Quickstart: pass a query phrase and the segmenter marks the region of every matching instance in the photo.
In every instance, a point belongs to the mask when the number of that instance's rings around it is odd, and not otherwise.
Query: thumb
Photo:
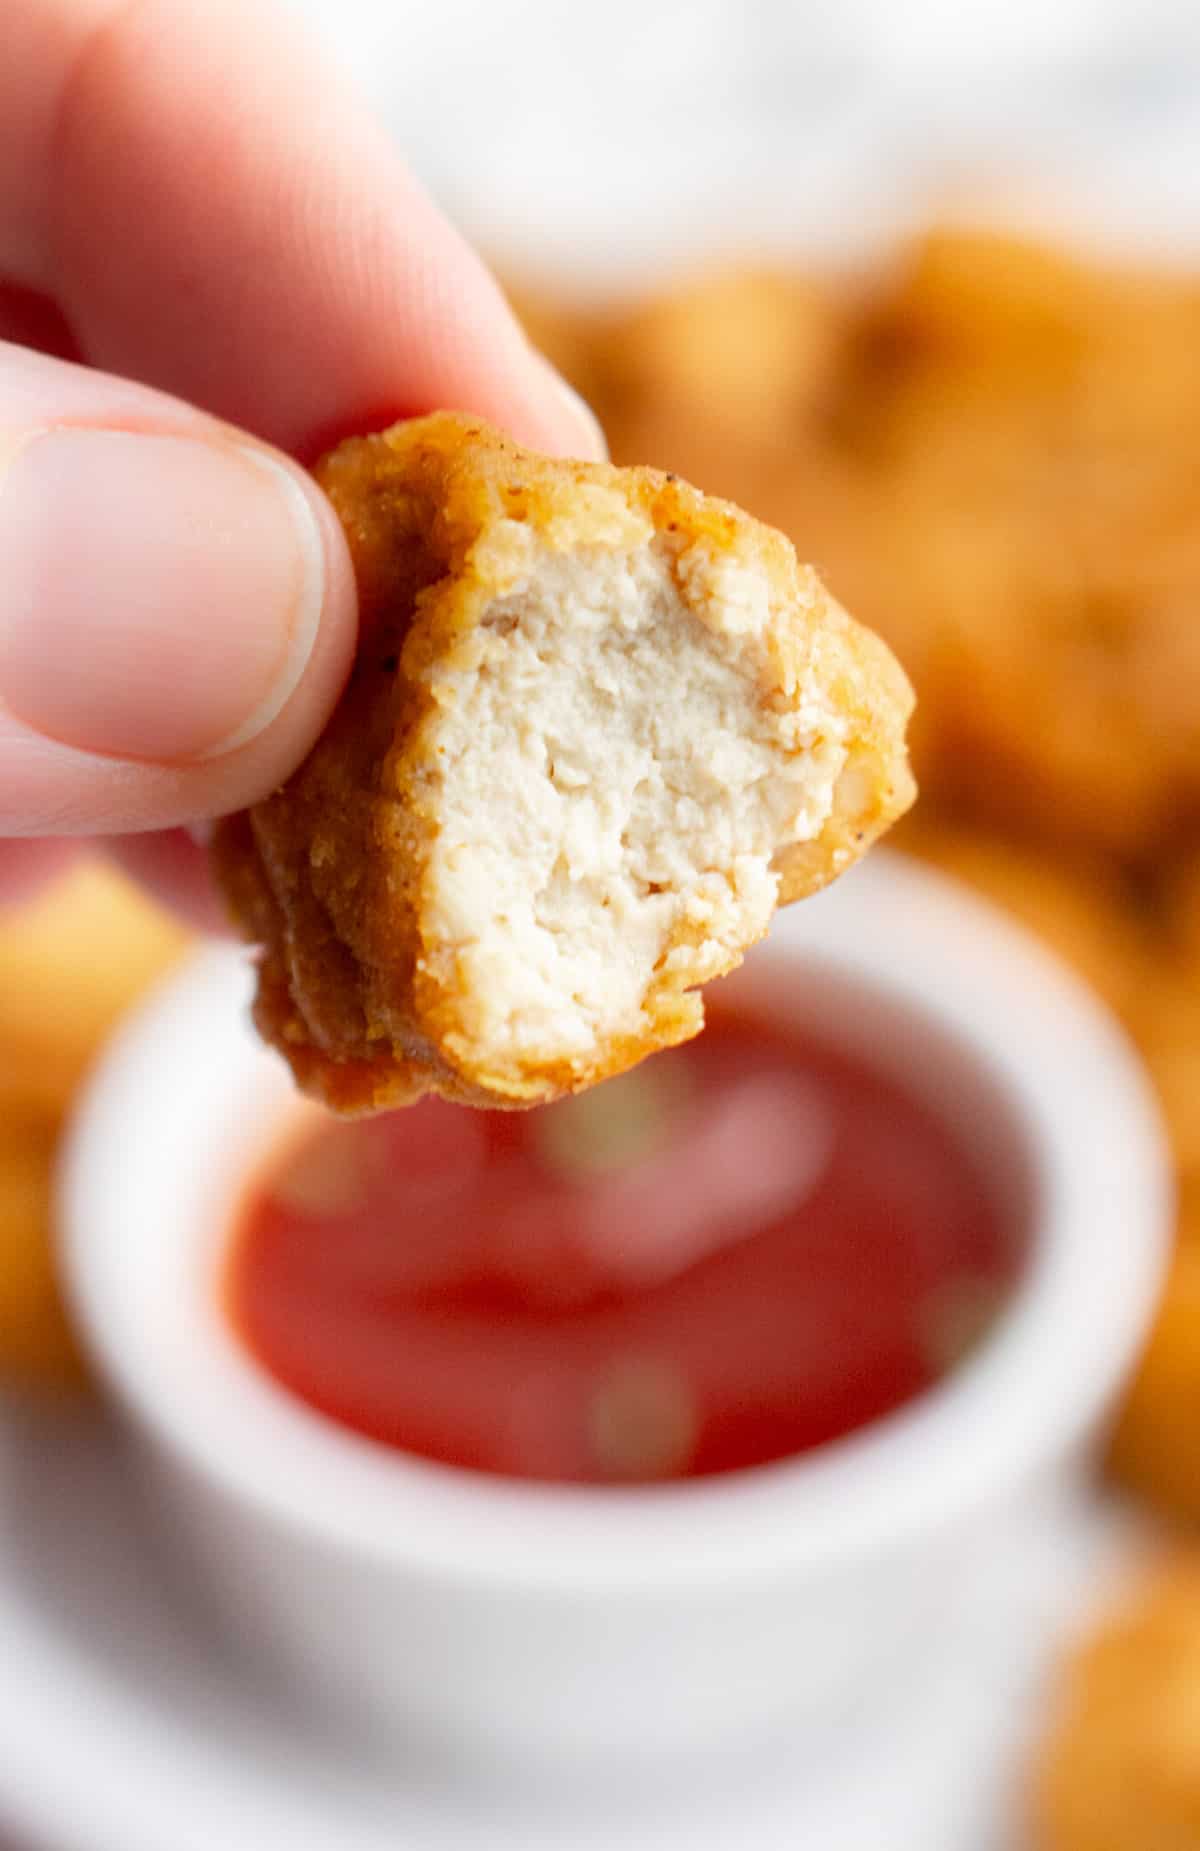
[[[14,348],[0,346],[0,834],[121,832],[161,827],[242,806],[265,794],[291,772],[320,732],[344,681],[354,647],[355,593],[345,541],[331,509],[304,471],[276,452],[166,396]]]

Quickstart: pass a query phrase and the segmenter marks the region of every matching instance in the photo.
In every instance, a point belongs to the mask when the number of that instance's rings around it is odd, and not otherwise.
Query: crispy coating
[[[1186,1851],[1200,1843],[1200,1558],[1190,1552],[1157,1568],[1150,1580],[1075,1653],[1065,1670],[1052,1729],[1039,1753],[1035,1777],[1033,1815],[1035,1851]]]
[[[0,912],[0,1113],[35,1110],[50,1114],[63,1112],[105,1037],[141,991],[180,955],[188,940],[179,926],[151,904],[132,883],[101,862],[80,862],[32,899]]]
[[[485,680],[514,690],[485,711],[501,754],[514,746],[559,777],[544,739],[523,737],[545,659],[530,664],[528,643],[539,615],[543,647],[568,653],[589,630],[599,597],[618,599],[607,631],[641,635],[648,650],[676,624],[679,660],[696,661],[694,689],[664,683],[676,666],[669,653],[654,660],[664,685],[614,681],[613,767],[631,728],[641,740],[704,710],[704,699],[751,705],[745,729],[794,743],[771,749],[781,774],[811,776],[813,814],[772,839],[771,882],[781,902],[812,892],[852,862],[912,799],[903,735],[912,693],[889,652],[835,605],[782,536],[657,470],[555,462],[530,454],[473,421],[445,413],[340,446],[316,472],[344,523],[355,564],[366,636],[351,682],[326,734],[284,790],[218,829],[214,866],[241,927],[263,947],[255,1021],[286,1056],[303,1088],[344,1113],[403,1103],[430,1089],[472,1104],[527,1105],[580,1089],[700,1030],[704,1016],[696,986],[736,964],[767,918],[719,928],[683,894],[631,1015],[591,1028],[582,1013],[540,1045],[501,1049],[493,1004],[511,974],[472,975],[476,930],[446,926],[447,842],[471,741],[448,747],[459,711],[479,712]],[[687,740],[693,771],[674,789],[651,853],[668,852],[675,818],[724,801],[715,759],[728,733]],[[701,880],[735,897],[746,870],[736,844],[723,864],[713,807],[712,868]],[[558,963],[598,935],[607,898],[559,935]],[[572,776],[588,788],[609,781],[604,736],[595,763]],[[573,617],[554,626],[554,600],[543,583],[577,599]],[[573,876],[556,884],[564,914],[586,885]],[[511,795],[536,809],[542,784]],[[609,960],[615,984],[624,941],[619,934]],[[632,913],[661,891],[650,881]]]

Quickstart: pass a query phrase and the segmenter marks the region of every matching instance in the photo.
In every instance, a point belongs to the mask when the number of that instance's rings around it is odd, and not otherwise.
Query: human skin
[[[203,919],[211,904],[196,837],[214,816],[256,802],[300,764],[333,710],[356,646],[356,597],[344,540],[328,503],[301,466],[341,434],[443,406],[477,413],[548,454],[603,455],[596,422],[528,343],[490,274],[414,182],[384,131],[286,15],[225,0],[201,8],[167,0],[8,0],[0,75],[0,900],[41,879],[80,837],[98,839],[159,893]]]

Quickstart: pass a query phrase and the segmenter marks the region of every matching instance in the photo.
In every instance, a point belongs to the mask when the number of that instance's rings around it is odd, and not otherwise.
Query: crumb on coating
[[[903,735],[912,693],[885,645],[846,616],[781,535],[661,472],[541,458],[460,415],[441,414],[341,445],[316,471],[347,531],[360,592],[364,638],[350,683],[326,733],[284,789],[217,830],[214,862],[238,920],[263,947],[256,1020],[307,1089],[341,1112],[379,1109],[433,1090],[470,1103],[520,1106],[579,1090],[699,1031],[704,1017],[698,986],[731,969],[766,930],[775,905],[816,890],[849,865],[912,799]]]

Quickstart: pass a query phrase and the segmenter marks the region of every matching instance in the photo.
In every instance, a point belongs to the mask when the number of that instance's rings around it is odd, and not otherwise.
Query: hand
[[[596,456],[603,444],[592,416],[528,345],[488,272],[421,192],[363,106],[281,16],[231,0],[6,0],[0,83],[0,839],[0,894],[41,873],[61,847],[40,837],[112,836],[123,859],[178,903],[204,904],[200,854],[180,828],[257,800],[294,770],[323,727],[347,673],[355,642],[355,595],[344,540],[328,505],[298,464],[344,433],[441,406],[474,411],[548,452]]]

